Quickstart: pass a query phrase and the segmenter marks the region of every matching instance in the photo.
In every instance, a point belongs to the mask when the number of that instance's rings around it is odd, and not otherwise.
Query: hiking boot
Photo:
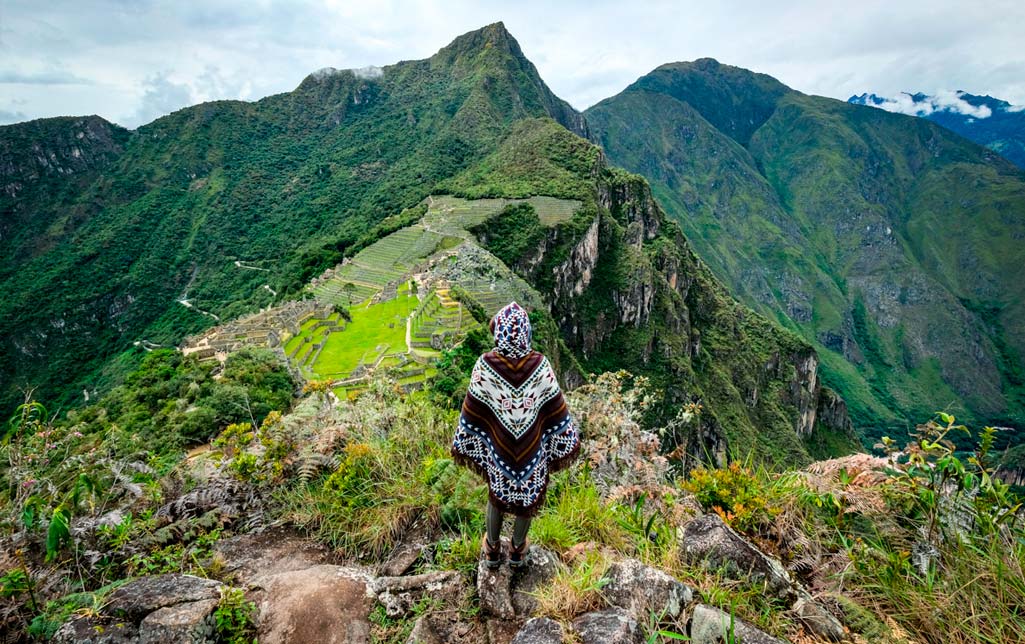
[[[498,568],[502,562],[502,550],[500,544],[493,546],[485,535],[482,541],[482,550],[484,555],[486,567],[490,569]]]
[[[509,552],[509,565],[513,568],[521,568],[525,563],[525,556],[528,546],[529,541],[525,539],[523,543],[518,546],[515,546],[510,543]]]

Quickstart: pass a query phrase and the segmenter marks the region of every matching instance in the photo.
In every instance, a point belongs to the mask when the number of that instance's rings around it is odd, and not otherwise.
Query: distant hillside
[[[822,352],[825,381],[838,388],[852,408],[852,418],[872,436],[894,431],[944,408],[979,422],[1025,427],[1025,207],[1025,176],[1005,159],[928,121],[796,92],[770,77],[705,59],[665,65],[585,112],[590,127],[612,161],[649,178],[653,190],[711,268],[742,299],[804,336]]]
[[[879,107],[888,111],[927,118],[968,139],[997,152],[1021,168],[1025,168],[1025,106],[1015,106],[1006,101],[989,96],[979,96],[960,91],[934,96],[921,93],[902,93],[892,98],[866,93],[848,98],[849,103]]]

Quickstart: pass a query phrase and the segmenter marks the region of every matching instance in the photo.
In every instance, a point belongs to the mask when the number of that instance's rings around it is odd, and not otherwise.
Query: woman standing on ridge
[[[524,561],[529,525],[544,499],[550,473],[566,467],[579,453],[580,437],[550,363],[545,356],[531,349],[531,327],[527,312],[513,301],[496,314],[489,325],[495,340],[495,348],[479,357],[473,369],[452,447],[452,454],[456,461],[480,474],[488,484],[489,492],[483,548],[487,566],[495,569],[502,561],[500,534],[504,512],[515,516],[509,558],[510,566],[519,567]]]

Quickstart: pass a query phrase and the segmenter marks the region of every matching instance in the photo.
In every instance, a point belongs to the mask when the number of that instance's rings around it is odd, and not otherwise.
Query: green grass
[[[330,334],[316,361],[311,366],[312,373],[319,378],[327,378],[349,373],[360,363],[369,364],[382,354],[404,353],[406,349],[405,340],[406,318],[416,308],[418,301],[414,296],[401,292],[395,299],[368,306],[357,306],[350,309],[352,320],[344,331]]]

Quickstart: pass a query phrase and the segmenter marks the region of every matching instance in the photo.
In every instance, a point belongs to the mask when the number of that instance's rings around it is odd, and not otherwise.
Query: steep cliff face
[[[975,425],[1025,426],[1025,380],[1021,375],[1025,346],[1023,281],[1025,185],[1019,168],[927,121],[795,92],[770,77],[706,59],[660,66],[617,95],[585,111],[593,135],[614,163],[649,178],[656,196],[718,277],[744,302],[802,336],[819,351],[821,377],[843,394],[869,444],[884,434],[900,434],[942,408]]]
[[[511,265],[541,292],[566,344],[577,354],[584,369],[597,372],[624,368],[650,378],[659,393],[650,421],[674,428],[668,440],[679,445],[678,454],[688,463],[752,455],[763,461],[792,464],[810,461],[809,444],[827,443],[832,454],[856,446],[843,405],[824,404],[817,354],[807,343],[736,302],[692,251],[678,225],[667,219],[643,178],[609,167],[599,149],[588,146],[560,163],[574,166],[588,178],[586,193],[573,195],[584,203],[571,221],[555,228]],[[551,126],[545,136],[562,143],[534,141],[532,148],[570,150],[569,131]],[[511,186],[531,188],[514,168],[502,166],[502,149],[483,163],[503,168],[514,176]],[[676,414],[687,403],[700,403],[704,411],[685,423]],[[500,249],[504,241],[488,234],[486,226],[476,233],[486,247]],[[516,167],[524,166],[523,157],[516,157]]]

